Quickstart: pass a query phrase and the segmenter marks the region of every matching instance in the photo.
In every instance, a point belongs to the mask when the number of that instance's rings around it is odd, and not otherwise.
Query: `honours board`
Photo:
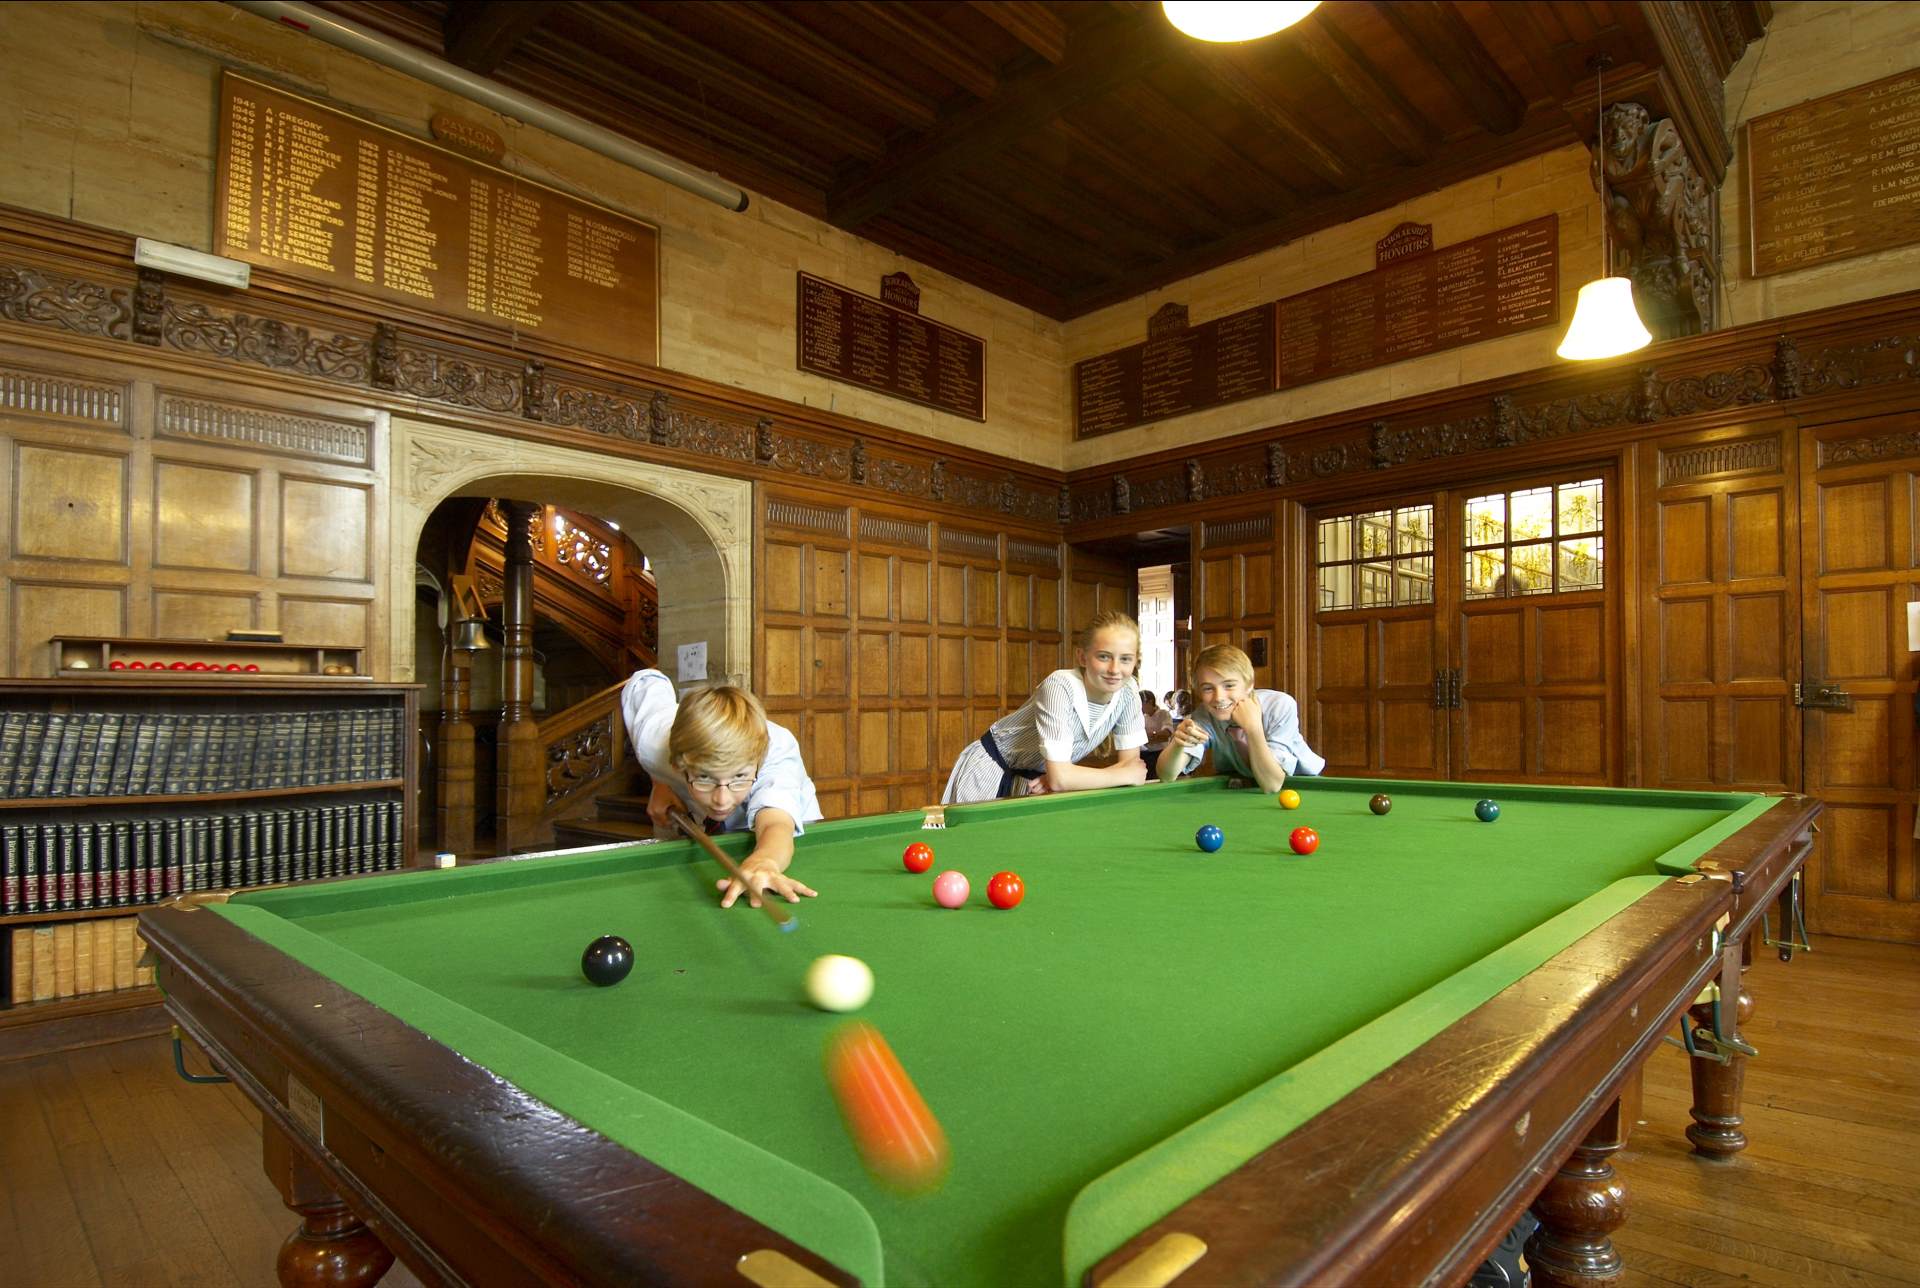
[[[647,365],[658,364],[658,234],[656,228],[415,139],[229,73],[222,77],[214,248],[223,255],[422,308],[462,322],[513,329],[591,352]]]
[[[1747,125],[1748,200],[1752,275],[1758,277],[1920,242],[1920,71],[1910,71],[1756,118]]]
[[[985,344],[979,338],[801,271],[797,276],[797,367],[804,370],[984,423]]]
[[[1557,216],[1547,216],[1280,300],[1278,306],[1277,381],[1284,389],[1556,323],[1559,316]]]
[[[1097,435],[1269,393],[1274,389],[1274,308],[1265,304],[1079,362],[1074,365],[1075,423],[1077,436]]]

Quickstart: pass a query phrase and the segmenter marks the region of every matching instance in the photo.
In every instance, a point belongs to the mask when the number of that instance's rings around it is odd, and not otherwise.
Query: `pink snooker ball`
[[[970,884],[964,874],[954,870],[949,870],[938,875],[933,884],[934,899],[944,908],[957,909],[966,903],[970,894]]]

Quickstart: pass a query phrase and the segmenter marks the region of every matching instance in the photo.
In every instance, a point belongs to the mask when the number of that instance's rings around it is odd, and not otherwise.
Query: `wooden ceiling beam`
[[[1052,123],[1052,127],[1072,146],[1147,194],[1152,201],[1167,208],[1191,227],[1208,236],[1221,235],[1232,225],[1228,216],[1189,191],[1185,186],[1139,164],[1139,159],[1108,140],[1062,117]]]
[[[631,69],[571,41],[549,37],[522,62],[516,62],[507,83],[567,108],[601,125],[692,162],[726,172],[730,178],[817,217],[824,214],[823,193],[830,169],[817,157],[705,111],[703,106],[656,82],[633,77]],[[596,88],[595,83],[621,85],[618,96]],[[635,130],[636,120],[646,122],[646,130]]]
[[[870,160],[883,155],[886,149],[880,133],[810,99],[792,87],[778,84],[759,72],[697,42],[636,8],[610,5],[582,5],[576,11],[584,21],[611,35],[627,36],[640,45],[645,56],[662,67],[706,85],[720,103],[744,107],[778,121],[785,121],[843,153]],[[722,107],[705,107],[714,116],[724,115]],[[622,80],[636,80],[630,68]],[[740,122],[746,128],[759,128],[748,122]]]
[[[1059,172],[1027,156],[1009,152],[994,160],[993,171],[1039,197],[1043,207],[1032,216],[1065,236],[1097,239],[1099,245],[1129,247],[1138,255],[1156,262],[1177,255],[1179,247],[1140,221],[1116,212],[1107,202],[1080,189]],[[1015,205],[1027,210],[1023,202],[1013,201]]]
[[[1053,319],[1063,318],[1064,298],[1071,286],[1058,263],[1040,265],[1002,244],[989,241],[973,230],[961,228],[947,220],[916,208],[906,219],[887,218],[876,220],[865,237]]]
[[[447,59],[459,66],[480,75],[491,75],[549,13],[554,6],[549,0],[459,0],[449,6],[443,21],[443,45]]]
[[[932,24],[917,12],[918,6],[882,0],[854,0],[837,7],[857,14],[863,25],[876,34],[905,47],[915,59],[977,99],[984,100],[993,97],[999,85],[999,78],[995,69],[968,54],[949,32]]]
[[[939,114],[933,104],[880,69],[860,61],[761,0],[735,0],[731,3],[710,6],[706,12],[746,39],[761,41],[778,51],[782,59],[832,81],[863,98],[903,124],[919,131],[935,125]]]
[[[1304,199],[1290,185],[1228,143],[1145,83],[1136,83],[1122,93],[1122,100],[1147,127],[1166,138],[1179,140],[1181,146],[1204,159],[1208,165],[1230,176],[1232,181],[1252,192],[1261,202],[1286,213],[1300,209]]]
[[[844,229],[856,229],[913,194],[996,154],[1021,135],[1037,130],[1075,104],[1104,95],[1133,80],[1173,54],[1175,47],[1169,28],[1155,18],[1132,13],[1110,17],[1077,34],[1071,55],[1065,63],[1045,66],[1011,82],[989,100],[952,115],[924,137],[894,149],[834,188],[828,196],[829,221]]]
[[[1068,30],[1064,22],[1038,0],[970,0],[970,7],[984,16],[1049,63],[1058,64],[1065,60],[1068,46]]]
[[[1359,172],[1319,139],[1317,130],[1301,118],[1262,82],[1248,63],[1261,55],[1236,45],[1207,45],[1194,41],[1190,58],[1220,89],[1271,129],[1300,163],[1337,190],[1349,189],[1359,181]]]
[[[1525,98],[1448,0],[1401,0],[1395,3],[1382,3],[1375,7],[1427,64],[1439,73],[1456,97],[1491,134],[1503,135],[1517,130],[1527,115]]]
[[[1432,128],[1332,22],[1324,9],[1295,27],[1293,44],[1314,67],[1330,81],[1349,105],[1408,161],[1421,164],[1430,158],[1438,143]]]

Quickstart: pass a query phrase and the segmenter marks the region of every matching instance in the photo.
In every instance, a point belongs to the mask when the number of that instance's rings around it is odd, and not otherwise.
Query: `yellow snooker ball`
[[[1281,807],[1289,810],[1300,808],[1301,798],[1298,792],[1291,789],[1285,789],[1278,794],[1278,802]]]

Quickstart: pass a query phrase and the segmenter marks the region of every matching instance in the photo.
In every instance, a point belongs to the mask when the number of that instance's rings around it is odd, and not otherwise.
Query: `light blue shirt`
[[[1297,700],[1284,692],[1257,688],[1252,694],[1260,704],[1265,741],[1283,770],[1288,774],[1317,775],[1325,768],[1325,760],[1311,749],[1300,730]],[[1221,774],[1251,778],[1256,777],[1237,726],[1220,720],[1204,707],[1196,707],[1190,718],[1204,731],[1213,750],[1215,770]],[[1200,759],[1196,749],[1181,772],[1190,772]]]
[[[763,809],[771,807],[783,811],[793,820],[795,836],[804,833],[804,823],[823,819],[814,787],[804,765],[796,738],[782,726],[768,720],[768,748],[752,788],[742,802],[720,822],[724,831],[750,831],[754,817]],[[691,818],[705,817],[687,794],[668,758],[669,737],[679,701],[672,680],[656,669],[637,671],[623,686],[621,697],[622,713],[636,758],[652,778],[671,787]]]

